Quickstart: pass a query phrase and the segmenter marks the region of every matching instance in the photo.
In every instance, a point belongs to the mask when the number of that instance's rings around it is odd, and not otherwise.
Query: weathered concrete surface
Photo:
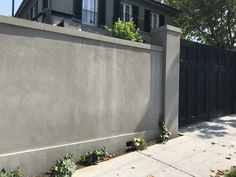
[[[132,176],[139,177],[145,177],[149,176],[160,177],[208,177],[212,174],[215,174],[210,170],[224,169],[228,169],[236,163],[236,116],[230,116],[217,119],[213,122],[206,122],[183,128],[179,131],[185,135],[170,141],[164,145],[155,145],[150,147],[144,151],[131,153],[100,164],[99,165],[86,168],[79,170],[75,173],[74,177],[111,177],[115,176],[124,177]],[[230,160],[226,159],[230,156]]]

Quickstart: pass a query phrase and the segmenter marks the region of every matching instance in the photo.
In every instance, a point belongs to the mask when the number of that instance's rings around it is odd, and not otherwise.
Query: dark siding
[[[114,8],[113,13],[114,13],[113,16],[113,23],[115,23],[120,16],[121,9],[120,11],[121,7],[121,0],[114,0],[113,7]]]
[[[150,11],[149,10],[145,10],[145,14],[144,25],[144,31],[146,32],[150,32]]]
[[[99,0],[98,3],[99,3],[98,6],[99,7],[98,10],[98,24],[104,26],[106,23],[106,0]]]
[[[165,24],[165,16],[160,14],[159,17],[160,18],[159,22],[159,26],[164,26]]]
[[[80,0],[74,0],[74,17],[79,20],[82,20],[82,2],[84,1]]]
[[[132,15],[134,22],[137,28],[138,26],[139,28],[139,17],[138,19],[139,15],[139,7],[135,5],[133,5],[132,8],[132,12],[133,14]]]

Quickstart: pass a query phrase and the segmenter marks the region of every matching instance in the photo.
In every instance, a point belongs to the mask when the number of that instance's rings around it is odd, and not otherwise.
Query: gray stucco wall
[[[143,136],[150,140],[158,135],[158,119],[163,110],[162,90],[163,86],[163,48],[154,45],[140,44],[90,33],[80,32],[76,30],[57,27],[34,22],[0,16],[0,122],[0,168],[14,168],[19,166],[24,170],[26,175],[30,175],[47,171],[56,159],[69,152],[74,154],[76,159],[83,153],[91,149],[106,146],[111,153],[125,147],[125,143],[135,136]]]

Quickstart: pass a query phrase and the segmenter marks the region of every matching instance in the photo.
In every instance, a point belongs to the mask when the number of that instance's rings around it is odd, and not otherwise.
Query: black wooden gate
[[[179,101],[180,99],[179,112],[179,122],[180,126],[200,121],[209,120],[209,119],[233,113],[235,108],[235,88],[236,76],[235,72],[236,68],[235,62],[236,56],[234,52],[229,51],[209,46],[187,41],[183,40],[181,41],[180,68],[180,94]]]

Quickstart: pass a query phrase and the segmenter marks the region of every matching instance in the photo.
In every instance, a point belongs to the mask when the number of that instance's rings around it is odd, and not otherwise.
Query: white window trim
[[[89,22],[83,21],[83,15],[82,18],[82,23],[85,24],[92,26],[97,26],[98,22],[98,13],[97,15],[98,11],[98,0],[95,0],[95,11],[94,9],[95,17],[95,23],[91,23]],[[83,4],[82,5],[82,16],[83,14],[83,10],[87,10],[90,11],[90,9],[85,9]],[[88,1],[87,0],[83,0],[83,2],[84,4],[84,1]]]
[[[132,9],[132,5],[127,3],[122,2],[121,5],[123,5],[122,14],[123,12],[123,19],[121,19],[125,22],[126,8],[126,6],[129,6],[129,14],[130,18],[129,21],[132,17],[132,12],[133,14]]]
[[[150,25],[151,29],[154,29],[160,27],[160,15],[156,13],[151,12],[151,24]],[[154,16],[158,17],[156,18],[156,22],[157,26],[154,26]]]

